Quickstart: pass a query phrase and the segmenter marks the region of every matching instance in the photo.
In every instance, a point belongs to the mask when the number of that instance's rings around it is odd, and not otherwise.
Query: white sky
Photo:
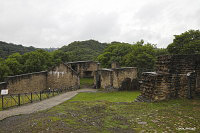
[[[41,48],[56,47],[60,47],[74,41],[79,41],[93,39],[102,42],[109,42],[116,41],[132,43],[144,39],[145,42],[155,43],[159,47],[165,47],[173,41],[173,35],[180,34],[190,29],[200,29],[200,0],[0,0],[0,40],[24,45],[25,46],[32,46]]]

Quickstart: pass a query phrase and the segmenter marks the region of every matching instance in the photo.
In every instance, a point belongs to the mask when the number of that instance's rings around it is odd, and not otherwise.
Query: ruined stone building
[[[5,82],[1,82],[0,85],[0,90],[3,89],[8,89],[10,95],[11,94],[28,93],[41,91],[49,89],[67,89],[71,90],[80,88],[80,78],[85,77],[90,77],[94,78],[94,85],[98,88],[103,88],[107,90],[133,90],[137,88],[137,68],[132,67],[120,68],[114,68],[118,66],[116,63],[112,65],[113,69],[101,69],[99,68],[99,64],[98,62],[90,61],[79,61],[77,62],[69,62],[65,64],[63,63],[50,69],[47,71],[38,72],[19,75],[12,76],[8,76],[5,80]]]
[[[166,55],[158,57],[158,58],[156,66],[156,72],[146,72],[142,74],[141,84],[140,88],[142,92],[140,96],[135,100],[138,101],[159,101],[168,99],[181,98],[191,98],[200,96],[200,55]]]
[[[137,68],[133,67],[115,68],[120,66],[115,64],[117,63],[113,63],[111,69],[100,69],[97,71],[96,72],[94,78],[94,84],[96,88],[102,88],[108,90],[108,91],[112,90],[136,90],[137,88]]]
[[[99,68],[99,63],[94,61],[78,61],[76,62],[67,62],[66,64],[68,65],[79,74],[80,78],[93,78],[94,76],[94,72],[98,70]]]
[[[8,89],[9,94],[28,93],[32,92],[36,92],[48,89],[66,89],[66,88],[71,90],[73,89],[77,89],[80,87],[80,83],[78,74],[72,68],[65,64],[61,64],[47,71],[38,72],[25,74],[12,76],[8,76],[5,80],[5,82],[0,83],[0,90],[3,89]]]

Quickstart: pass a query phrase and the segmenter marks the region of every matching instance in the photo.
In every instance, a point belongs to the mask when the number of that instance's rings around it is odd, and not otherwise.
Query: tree
[[[193,54],[200,53],[200,31],[198,30],[190,30],[188,31],[187,31],[179,35],[175,35],[175,40],[174,38],[173,43],[169,44],[167,48],[168,52],[171,54]]]
[[[22,64],[19,63],[16,58],[7,58],[5,61],[5,63],[9,68],[12,72],[11,74],[14,75],[18,75],[23,73],[22,67],[23,68]]]
[[[101,64],[104,68],[105,67],[109,68],[112,62],[117,62],[121,65],[119,66],[125,66],[138,67],[138,69],[144,70],[149,69],[153,69],[155,64],[156,57],[159,50],[157,50],[156,45],[148,43],[146,44],[145,45],[143,40],[141,40],[132,45],[130,44],[125,43],[113,42],[104,50],[104,53],[98,56],[98,60]]]
[[[112,53],[110,52],[104,52],[103,54],[99,55],[97,59],[101,64],[101,66],[105,68],[109,68],[110,67],[112,62],[111,63],[111,59]]]
[[[0,81],[3,81],[5,77],[11,75],[12,72],[11,71],[8,66],[7,66],[2,58],[0,58]]]
[[[53,52],[52,51],[51,55],[52,53],[53,63],[57,65],[58,64],[62,62],[68,62],[69,60],[69,53],[64,52],[60,50],[57,50]]]
[[[151,43],[144,44],[138,43],[132,46],[133,48],[131,52],[129,53],[124,57],[126,67],[127,66],[132,66],[136,67],[142,71],[145,70],[150,70],[154,69],[154,67],[156,59],[157,55],[156,57],[156,52],[155,52],[157,48],[156,47],[154,44],[149,44]]]
[[[41,71],[46,70],[53,65],[52,58],[52,56],[47,52],[43,50],[37,50],[32,52],[26,53],[22,56],[23,58],[24,66],[23,64],[24,69],[24,73],[38,72]]]
[[[100,62],[103,67],[109,68],[111,67],[111,63],[113,62],[117,62],[122,66],[124,66],[124,62],[123,58],[126,54],[130,52],[132,48],[131,44],[123,43],[116,42],[112,42],[104,51],[104,53],[98,56],[97,60]]]

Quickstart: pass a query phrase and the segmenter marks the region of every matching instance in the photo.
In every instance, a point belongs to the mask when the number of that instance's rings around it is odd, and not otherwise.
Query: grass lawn
[[[72,99],[50,109],[40,112],[27,115],[22,115],[8,118],[0,122],[1,132],[9,132],[13,131],[16,132],[92,132],[90,133],[102,132],[106,133],[113,132],[117,132],[121,133],[126,132],[150,132],[154,133],[167,132],[171,133],[174,132],[193,132],[195,133],[200,131],[200,99],[189,100],[185,99],[180,99],[160,102],[158,103],[138,103],[132,102],[137,95],[139,95],[139,92],[114,92],[106,93],[99,92],[95,93],[81,93]]]
[[[92,78],[81,78],[80,80],[80,84],[81,88],[87,86],[92,86],[93,85],[94,79]]]
[[[90,102],[95,101],[101,101],[118,102],[133,102],[136,97],[140,95],[140,92],[138,91],[121,91],[119,92],[106,92],[90,93],[80,93],[76,96],[70,100],[68,101],[92,101]]]

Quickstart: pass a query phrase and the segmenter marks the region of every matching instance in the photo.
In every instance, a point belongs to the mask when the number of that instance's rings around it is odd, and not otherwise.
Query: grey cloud
[[[10,42],[23,44],[28,46],[32,45],[36,47],[59,47],[70,42],[78,40],[95,39],[103,42],[120,41],[128,42],[132,43],[142,39],[149,42],[158,44],[158,47],[166,47],[173,39],[173,35],[183,32],[190,29],[198,29],[200,24],[200,15],[199,17],[200,9],[200,1],[182,0],[167,0],[163,1],[157,0],[149,0],[147,1],[143,0],[139,1],[135,0],[104,0],[100,1],[96,0],[87,0],[83,1],[79,0],[55,0],[16,0],[18,1],[10,0],[0,0],[0,40]]]

